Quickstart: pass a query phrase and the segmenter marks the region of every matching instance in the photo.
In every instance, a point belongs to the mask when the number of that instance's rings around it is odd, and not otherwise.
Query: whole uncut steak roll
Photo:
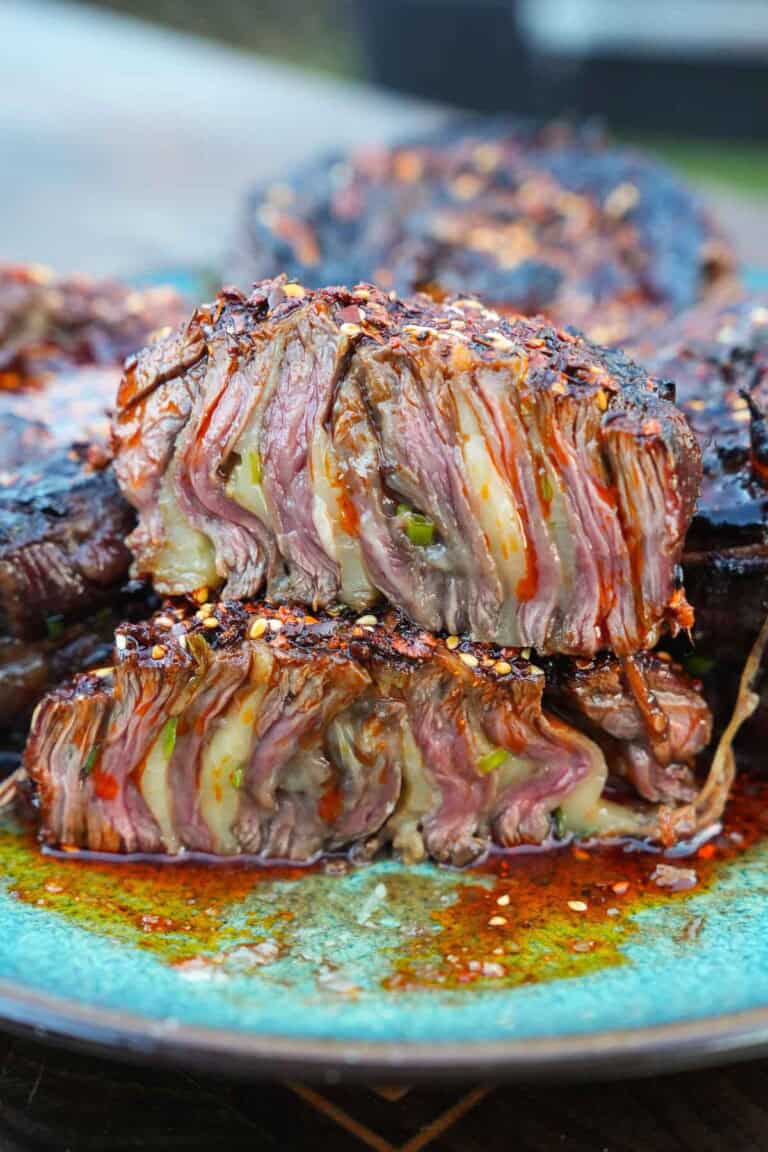
[[[384,596],[422,627],[545,652],[591,654],[605,647],[621,654],[653,646],[666,624],[689,626],[691,612],[675,582],[677,564],[699,487],[700,453],[688,425],[661,385],[624,357],[536,319],[505,319],[472,300],[399,299],[369,286],[312,291],[280,279],[259,284],[248,298],[233,289],[197,311],[188,324],[127,363],[114,426],[115,470],[123,493],[138,512],[138,526],[129,539],[137,575],[151,577],[159,593],[181,594],[206,585],[235,600],[259,594],[318,607],[340,601],[362,611]]]
[[[422,140],[330,156],[251,192],[244,206],[230,273],[240,286],[284,272],[312,287],[369,280],[404,296],[423,289],[439,299],[449,294],[478,294],[496,309],[529,315],[543,312],[559,325],[574,324],[599,341],[617,344],[714,295],[732,291],[734,261],[726,244],[695,194],[657,158],[612,143],[594,127],[495,120],[464,122]]]
[[[51,845],[119,853],[196,851],[306,861],[323,851],[353,848],[365,856],[388,844],[410,859],[430,857],[459,864],[475,859],[492,844],[547,843],[573,835],[644,835],[669,844],[717,821],[727,796],[727,784],[703,785],[695,775],[695,758],[709,740],[709,709],[681,670],[653,656],[634,657],[623,672],[614,657],[561,665],[552,675],[552,701],[548,703],[548,676],[524,654],[431,635],[389,610],[384,617],[313,614],[262,604],[208,603],[167,607],[150,621],[117,630],[113,663],[53,691],[36,710],[23,764],[37,791],[44,840]]]

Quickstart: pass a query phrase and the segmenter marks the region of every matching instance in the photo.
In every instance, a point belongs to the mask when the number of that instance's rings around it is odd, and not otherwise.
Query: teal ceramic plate
[[[587,852],[580,849],[499,857],[478,872],[383,862],[353,869],[340,861],[310,869],[279,870],[187,864],[112,863],[41,855],[31,832],[6,821],[0,831],[0,1016],[8,1026],[123,1055],[166,1059],[238,1074],[351,1076],[620,1074],[750,1054],[768,1046],[768,846],[760,837],[768,822],[768,789],[737,799],[729,826],[716,844],[689,858],[666,858],[635,851]]]

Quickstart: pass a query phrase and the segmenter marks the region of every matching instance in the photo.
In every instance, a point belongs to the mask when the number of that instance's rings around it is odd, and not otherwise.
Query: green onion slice
[[[433,520],[424,514],[415,511],[404,504],[398,504],[397,509],[397,516],[403,520],[403,527],[411,543],[418,546],[425,547],[433,543],[435,532],[435,525]]]
[[[505,761],[509,754],[506,749],[499,747],[481,756],[477,762],[477,766],[480,772],[484,774],[489,774],[501,766]]]
[[[163,754],[166,759],[170,759],[175,748],[178,717],[171,717],[166,721],[161,733],[161,745]]]
[[[238,766],[230,773],[230,780],[233,787],[238,790],[242,788],[244,781],[244,769],[242,766]]]
[[[257,449],[252,449],[247,453],[251,482],[255,485],[260,485],[262,481],[262,464],[260,454]]]
[[[555,837],[559,840],[565,839],[567,832],[567,826],[563,810],[559,807],[553,810],[552,816],[554,824]]]
[[[86,775],[90,774],[94,767],[98,758],[100,751],[100,745],[96,744],[91,748],[85,760],[82,771]]]

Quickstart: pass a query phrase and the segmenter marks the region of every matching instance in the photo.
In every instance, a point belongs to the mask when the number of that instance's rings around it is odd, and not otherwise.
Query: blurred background
[[[165,264],[216,262],[226,243],[238,200],[247,186],[321,149],[418,133],[459,109],[553,116],[567,114],[601,117],[621,137],[653,147],[705,188],[713,190],[747,257],[768,263],[768,229],[763,201],[768,195],[768,0],[220,0],[105,0],[76,4],[60,0],[0,0],[0,165],[7,187],[0,224],[0,259],[37,259],[68,269],[131,274]]]

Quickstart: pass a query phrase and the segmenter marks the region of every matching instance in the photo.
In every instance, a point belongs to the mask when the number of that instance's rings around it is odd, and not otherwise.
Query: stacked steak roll
[[[350,848],[363,855],[389,843],[405,855],[465,863],[495,844],[542,843],[573,835],[639,835],[670,843],[712,825],[726,803],[728,776],[718,770],[703,783],[695,761],[709,740],[710,716],[695,684],[667,658],[647,653],[664,632],[690,628],[693,616],[678,581],[678,564],[700,484],[700,457],[695,439],[665,386],[624,358],[538,320],[505,319],[471,299],[396,298],[367,285],[311,291],[282,277],[258,284],[248,296],[231,290],[128,363],[119,394],[113,437],[116,476],[138,519],[130,540],[137,575],[151,577],[158,592],[177,597],[147,623],[118,629],[112,663],[55,691],[36,711],[24,762],[39,791],[45,837],[54,844],[120,852],[189,850],[305,860],[323,850]]]

